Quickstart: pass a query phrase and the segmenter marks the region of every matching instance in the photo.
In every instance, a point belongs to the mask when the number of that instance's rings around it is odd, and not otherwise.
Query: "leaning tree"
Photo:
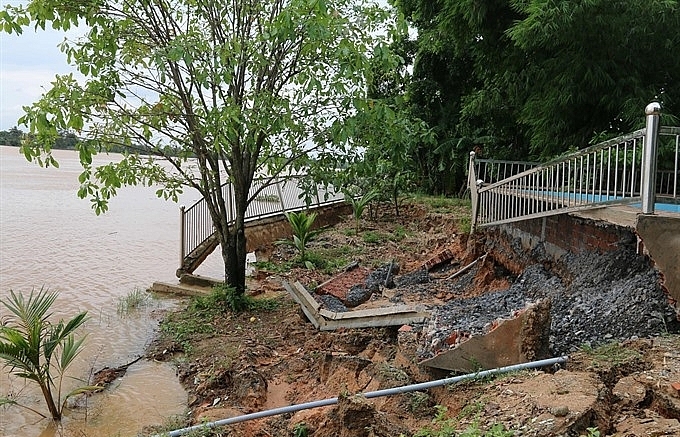
[[[245,256],[244,215],[249,204],[258,194],[249,192],[256,174],[272,178],[285,171],[312,163],[333,162],[324,156],[341,156],[351,144],[351,118],[366,102],[366,82],[370,73],[370,58],[376,54],[387,63],[390,57],[384,41],[389,37],[388,12],[369,0],[80,0],[30,0],[27,5],[7,6],[0,14],[0,27],[6,32],[21,33],[24,26],[51,27],[65,31],[76,25],[87,30],[82,37],[64,41],[60,49],[80,74],[59,75],[38,102],[25,109],[21,122],[32,133],[20,149],[26,158],[42,165],[58,165],[49,152],[59,130],[75,130],[82,140],[77,147],[82,167],[79,196],[90,198],[96,213],[107,211],[107,202],[122,185],[159,185],[157,195],[176,199],[184,187],[194,187],[205,198],[221,247],[227,283],[241,293],[245,290]],[[91,157],[102,150],[124,150],[122,160],[96,167]],[[233,185],[235,220],[230,223],[221,186],[228,181]]]

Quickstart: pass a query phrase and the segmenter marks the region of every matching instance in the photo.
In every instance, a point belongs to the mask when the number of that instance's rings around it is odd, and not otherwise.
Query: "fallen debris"
[[[485,253],[485,254],[478,258],[473,261],[459,270],[453,274],[446,278],[446,280],[450,280],[455,278],[459,276],[467,271],[481,261],[484,261],[488,255],[488,253]]]
[[[461,335],[460,331],[455,331],[446,339],[446,343],[454,348],[441,353],[432,358],[425,360],[421,364],[429,367],[446,370],[464,372],[473,372],[482,369],[496,368],[545,358],[549,356],[550,301],[547,299],[528,306],[523,310],[517,313],[515,318],[507,320],[498,320],[492,324],[490,332],[484,335],[470,337],[468,332]]]
[[[115,380],[125,375],[129,367],[141,360],[145,356],[140,356],[128,363],[114,368],[105,367],[94,373],[91,385],[100,387],[96,392],[102,391]]]
[[[291,284],[284,281],[283,286],[299,305],[311,323],[318,329],[326,331],[344,328],[358,328],[392,326],[398,326],[415,323],[423,323],[429,318],[429,314],[411,306],[403,305],[345,312],[336,312],[323,309],[319,303],[313,298],[303,285],[298,282]]]

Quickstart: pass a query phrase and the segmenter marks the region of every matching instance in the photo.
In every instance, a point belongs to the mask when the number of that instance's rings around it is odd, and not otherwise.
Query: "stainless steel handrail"
[[[259,178],[254,180],[249,192],[250,203],[246,212],[245,221],[249,222],[290,212],[344,202],[344,194],[318,186],[315,193],[310,196],[304,190],[301,182],[307,175],[295,175],[283,179]],[[180,207],[180,261],[183,262],[184,258],[214,234],[214,228],[206,201],[203,197],[188,208]],[[232,187],[231,183],[225,183],[222,187],[223,198],[230,203],[227,207],[229,223],[233,223],[235,216],[234,198],[232,192]]]
[[[658,127],[659,109],[654,102],[648,106],[648,127],[595,145],[542,164],[519,161],[505,161],[477,159],[473,151],[470,155],[468,184],[472,193],[473,215],[472,222],[473,228],[507,223],[515,221],[614,204],[642,203],[644,213],[654,213],[654,196],[659,195],[678,198],[678,151],[680,143],[680,127]],[[669,150],[674,147],[673,169],[657,168],[657,143]]]

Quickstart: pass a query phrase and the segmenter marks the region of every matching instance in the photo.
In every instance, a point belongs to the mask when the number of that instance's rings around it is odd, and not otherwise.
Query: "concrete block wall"
[[[292,230],[285,216],[281,215],[246,224],[245,232],[247,241],[247,252],[260,251],[267,252],[270,247],[278,240],[292,237]],[[313,210],[318,214],[314,224],[314,228],[318,228],[335,224],[341,220],[343,216],[351,214],[352,210],[350,205],[344,204],[336,204]]]
[[[557,261],[567,252],[576,253],[591,251],[602,253],[616,250],[620,245],[637,245],[637,237],[634,229],[613,224],[603,221],[598,221],[565,214],[555,216],[532,219],[487,229],[483,231],[485,235],[484,251],[493,252],[494,258],[513,274],[519,274],[529,265],[535,263],[551,264]]]
[[[593,251],[602,253],[614,250],[621,244],[634,244],[637,240],[634,229],[619,226],[603,221],[596,221],[565,214],[564,214],[518,222],[511,226],[516,229],[538,237],[540,241],[559,248],[556,252],[566,251],[574,253],[579,253],[585,251]]]

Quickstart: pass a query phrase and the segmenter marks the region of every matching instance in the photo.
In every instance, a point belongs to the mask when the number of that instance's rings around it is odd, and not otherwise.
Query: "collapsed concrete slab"
[[[402,305],[344,312],[333,312],[322,308],[301,283],[297,282],[291,284],[284,281],[283,286],[298,304],[311,323],[318,329],[327,331],[343,328],[355,328],[397,326],[408,324],[425,322],[429,317],[428,313],[412,306]]]
[[[547,358],[550,354],[549,349],[550,315],[550,300],[546,299],[529,306],[519,312],[515,318],[507,320],[499,320],[488,334],[466,338],[454,332],[447,340],[448,344],[455,347],[422,362],[422,365],[433,368],[467,373],[477,371],[481,369],[490,369]]]

